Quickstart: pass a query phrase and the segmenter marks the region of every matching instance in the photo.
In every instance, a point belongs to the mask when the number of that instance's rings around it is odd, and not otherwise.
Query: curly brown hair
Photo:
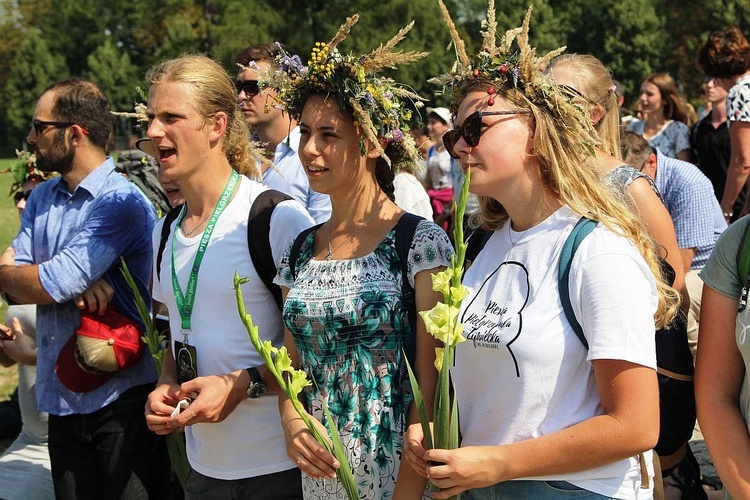
[[[750,69],[750,44],[738,27],[731,27],[723,30],[713,32],[701,46],[698,52],[697,65],[705,74],[711,77],[725,78],[743,74]]]

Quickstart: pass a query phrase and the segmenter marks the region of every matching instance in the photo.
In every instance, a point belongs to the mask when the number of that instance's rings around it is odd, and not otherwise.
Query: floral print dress
[[[314,232],[305,239],[298,256],[296,281],[290,273],[288,249],[281,262],[276,282],[290,289],[283,311],[283,321],[294,338],[301,365],[314,384],[306,392],[307,409],[315,418],[325,421],[322,403],[326,402],[341,436],[362,499],[387,499],[392,497],[402,454],[402,438],[407,425],[407,414],[412,397],[404,366],[403,349],[412,334],[405,306],[402,301],[402,267],[395,249],[395,229],[390,231],[372,253],[357,259],[320,261],[312,259]],[[448,265],[453,251],[446,234],[435,224],[424,220],[419,223],[409,252],[408,279],[412,286],[417,272]],[[303,490],[305,499],[346,499],[346,495],[338,479],[315,480],[303,474]]]

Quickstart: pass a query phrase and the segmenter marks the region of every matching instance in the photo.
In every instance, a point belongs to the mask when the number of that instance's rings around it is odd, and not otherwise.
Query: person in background
[[[265,43],[247,47],[236,56],[235,61],[239,67],[235,83],[241,112],[248,127],[253,134],[253,138],[261,142],[273,164],[265,162],[260,163],[262,182],[266,186],[280,191],[298,200],[305,207],[316,222],[323,222],[329,218],[331,209],[328,196],[314,191],[310,187],[305,171],[298,158],[299,130],[296,121],[291,120],[278,109],[273,88],[261,87],[263,76],[274,70],[274,60],[280,51],[280,45],[275,43]]]
[[[659,246],[659,254],[674,271],[676,279],[670,284],[680,292],[684,310],[689,306],[689,296],[685,283],[685,275],[672,219],[662,201],[654,183],[648,176],[622,160],[620,145],[620,128],[618,120],[618,99],[612,90],[615,85],[610,70],[594,56],[579,54],[565,54],[553,59],[548,72],[564,91],[569,91],[578,104],[586,108],[599,141],[596,156],[605,183],[613,187],[615,195],[619,197],[627,195],[633,205],[634,212],[641,217],[650,235]]]
[[[454,197],[454,191],[452,174],[454,161],[445,148],[442,139],[445,132],[452,129],[452,119],[450,111],[445,107],[427,108],[427,128],[430,138],[435,143],[427,150],[427,173],[428,187],[427,191],[432,205],[434,221],[445,230],[449,229],[451,222],[451,214]]]
[[[169,480],[169,463],[164,439],[149,432],[142,415],[148,393],[152,390],[157,375],[151,357],[142,353],[146,348],[130,349],[133,339],[124,335],[142,327],[130,290],[120,270],[122,257],[139,285],[139,290],[150,305],[147,287],[151,273],[153,210],[129,182],[115,170],[114,161],[104,152],[113,128],[109,104],[105,95],[93,82],[70,78],[47,87],[37,102],[27,140],[35,155],[38,168],[44,172],[59,172],[61,176],[43,183],[31,192],[23,211],[20,231],[13,242],[15,265],[0,266],[0,290],[18,303],[37,304],[37,368],[36,393],[40,411],[49,412],[49,451],[57,499],[166,497]],[[98,357],[94,351],[76,358],[75,352],[93,341],[92,334],[108,330],[105,352],[111,355]]]
[[[721,200],[721,206],[724,216],[728,222],[737,216],[743,215],[748,212],[748,197],[741,214],[735,214],[734,206],[741,192],[745,189],[750,169],[750,44],[739,28],[732,27],[714,32],[710,36],[699,49],[697,61],[698,65],[705,74],[714,79],[714,83],[727,91],[726,111],[730,134],[731,154],[724,191]]]
[[[719,238],[707,263],[699,274],[704,283],[700,325],[700,341],[696,360],[695,389],[698,421],[708,449],[724,488],[724,498],[750,498],[750,392],[750,344],[747,340],[747,331],[750,326],[750,310],[747,306],[747,269],[742,269],[739,263],[746,242],[750,216],[746,216],[731,225]]]
[[[643,120],[634,122],[627,126],[627,130],[642,136],[653,146],[658,148],[667,156],[690,162],[690,153],[689,130],[686,124],[687,116],[684,103],[679,95],[674,81],[668,73],[654,73],[645,78],[641,86],[640,103],[643,111],[646,115]]]
[[[299,153],[314,189],[330,195],[333,209],[330,220],[298,238],[299,252],[294,257],[288,249],[280,265],[276,281],[287,291],[283,315],[286,328],[286,344],[295,366],[302,368],[315,383],[301,395],[315,422],[322,421],[326,404],[332,412],[361,498],[421,499],[427,483],[402,461],[402,436],[409,424],[419,421],[405,369],[408,356],[428,405],[431,409],[437,375],[434,365],[436,340],[427,333],[422,319],[415,312],[431,309],[440,297],[432,288],[431,274],[447,267],[453,252],[446,234],[432,222],[410,216],[393,202],[393,172],[413,164],[418,151],[407,132],[410,112],[404,97],[405,87],[380,74],[395,61],[407,62],[421,58],[423,53],[396,53],[390,48],[362,56],[340,55],[334,42],[317,44],[314,50],[324,53],[304,73],[288,72],[280,95],[289,114],[298,117],[302,134]],[[305,499],[346,499],[340,483],[331,479],[338,464],[314,439],[284,393],[280,397],[280,410],[287,441],[287,452],[302,470]],[[341,41],[359,17],[353,16],[332,39]],[[399,241],[400,229],[411,226],[412,236],[403,231]]]
[[[731,162],[731,144],[730,123],[727,118],[726,105],[727,91],[712,78],[707,78],[705,84],[705,97],[710,108],[709,113],[693,127],[691,138],[694,164],[711,180],[717,200],[721,203]],[[728,222],[733,222],[738,219],[746,200],[748,188],[745,183],[740,191],[730,211],[733,215]]]
[[[17,365],[18,373],[18,399],[21,411],[22,425],[21,433],[5,451],[0,458],[0,495],[7,500],[44,499],[54,500],[54,491],[48,447],[48,414],[38,410],[34,387],[36,379],[36,306],[29,304],[24,305],[10,304],[6,312],[6,327],[0,333],[0,365],[5,366]],[[24,180],[14,197],[20,215],[32,190],[37,187],[43,178],[33,171]],[[0,265],[14,265],[14,253],[12,247],[6,250],[0,258]]]
[[[416,145],[419,154],[417,160],[417,166],[415,175],[426,189],[428,188],[427,181],[427,167],[426,165],[427,153],[430,147],[434,146],[434,141],[431,140],[426,126],[420,123],[414,123],[411,127],[409,132]]]
[[[622,155],[626,162],[636,166],[653,180],[662,196],[665,205],[672,218],[679,248],[686,284],[690,298],[690,308],[688,312],[688,339],[694,356],[698,340],[698,325],[700,317],[702,284],[697,275],[707,261],[719,236],[728,227],[722,216],[721,209],[713,193],[713,188],[709,179],[693,164],[665,156],[656,148],[651,147],[646,140],[637,134],[630,132],[625,132],[622,141]]]
[[[393,181],[394,187],[394,202],[405,211],[422,217],[428,220],[432,220],[433,211],[429,196],[415,174],[416,166],[405,166],[396,173]]]

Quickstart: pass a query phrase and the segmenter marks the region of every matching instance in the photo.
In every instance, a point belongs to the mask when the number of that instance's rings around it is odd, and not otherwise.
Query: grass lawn
[[[8,197],[9,190],[13,180],[11,174],[0,174],[0,253],[8,247],[18,231],[20,224],[18,214],[13,201],[12,197]],[[17,385],[17,372],[15,367],[7,368],[0,367],[0,401],[7,400]],[[0,300],[0,321],[4,323],[7,306],[4,301]],[[14,159],[0,159],[0,171],[5,170]]]

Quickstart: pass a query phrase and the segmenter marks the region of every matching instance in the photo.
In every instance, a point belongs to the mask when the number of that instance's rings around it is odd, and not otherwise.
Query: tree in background
[[[277,40],[300,52],[304,62],[314,41],[328,41],[346,17],[356,12],[362,16],[355,33],[342,44],[341,51],[370,51],[382,38],[382,32],[394,32],[413,18],[416,25],[403,43],[404,50],[425,50],[430,56],[389,76],[409,84],[434,105],[446,104],[446,97],[435,95],[437,88],[426,83],[428,77],[447,71],[455,59],[436,0],[149,0],[0,0],[0,85],[6,92],[6,103],[0,115],[0,153],[8,155],[23,141],[37,95],[51,82],[69,75],[88,77],[102,85],[118,110],[129,110],[139,97],[136,90],[146,70],[159,60],[191,52],[204,52],[218,59],[234,74],[233,56],[247,45]],[[608,65],[627,90],[628,105],[632,105],[644,75],[656,71],[669,71],[689,98],[697,97],[702,76],[694,65],[696,49],[710,32],[734,24],[747,32],[750,25],[750,2],[746,0],[497,0],[499,31],[517,26],[530,3],[534,4],[532,43],[543,51],[567,44],[569,52],[590,53]],[[446,0],[467,44],[479,45],[479,26],[486,13],[486,0]]]

